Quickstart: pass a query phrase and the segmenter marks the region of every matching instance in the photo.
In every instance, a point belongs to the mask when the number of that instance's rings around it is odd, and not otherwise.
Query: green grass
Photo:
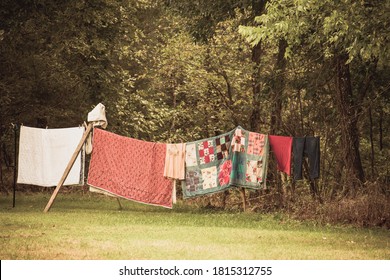
[[[12,208],[12,197],[0,197],[0,259],[159,259],[203,259],[383,259],[390,260],[390,232],[383,229],[367,229],[339,226],[318,226],[313,223],[303,223],[288,219],[282,215],[266,215],[262,214],[203,210],[183,204],[175,206],[173,210],[121,200],[124,209],[119,210],[116,199],[96,194],[65,194],[60,192],[50,212],[46,214],[42,212],[51,194],[37,194],[29,195],[17,194],[16,208]]]

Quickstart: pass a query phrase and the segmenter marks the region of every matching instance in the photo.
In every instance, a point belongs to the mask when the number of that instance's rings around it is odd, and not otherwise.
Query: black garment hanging
[[[293,137],[293,160],[294,180],[302,180],[302,166],[304,157],[308,157],[309,169],[309,175],[310,179],[314,179],[319,177],[320,171],[320,137]]]

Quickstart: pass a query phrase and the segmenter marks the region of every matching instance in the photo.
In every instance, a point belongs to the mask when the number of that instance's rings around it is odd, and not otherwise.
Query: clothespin
[[[11,127],[15,130],[18,129],[18,125],[13,123],[11,123]],[[21,124],[22,126],[24,125],[22,124]]]

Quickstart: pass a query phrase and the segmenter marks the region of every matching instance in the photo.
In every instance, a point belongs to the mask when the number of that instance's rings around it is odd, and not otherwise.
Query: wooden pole
[[[123,209],[119,198],[117,198],[117,201],[119,205],[119,210],[122,210]]]
[[[243,188],[241,188],[240,191],[242,198],[243,206],[243,210],[245,213],[246,209],[246,202],[245,189]]]
[[[17,172],[17,130],[18,128],[16,124],[13,129],[14,129],[14,158],[13,175],[14,175],[13,182],[13,208],[15,207],[16,203],[16,190]]]
[[[50,209],[57,195],[60,188],[61,188],[65,181],[77,157],[91,130],[94,124],[90,123],[89,123],[86,130],[83,135],[83,136],[78,145],[64,172],[51,197],[49,201],[44,210],[44,212],[48,212]]]

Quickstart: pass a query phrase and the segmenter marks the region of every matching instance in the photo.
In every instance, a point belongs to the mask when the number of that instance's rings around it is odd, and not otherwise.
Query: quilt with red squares
[[[185,198],[192,197],[219,192],[234,187],[242,187],[252,189],[260,189],[265,187],[269,148],[268,136],[263,134],[247,131],[238,126],[237,128],[229,132],[213,137],[192,142],[186,143],[186,177],[182,184],[183,194]]]
[[[115,195],[131,200],[147,204],[172,208],[172,185],[171,181],[163,176],[166,152],[166,144],[148,142],[122,136],[99,129],[95,128],[93,138],[93,148],[89,170],[88,183],[91,186]],[[194,191],[198,183],[197,179],[192,179]]]

